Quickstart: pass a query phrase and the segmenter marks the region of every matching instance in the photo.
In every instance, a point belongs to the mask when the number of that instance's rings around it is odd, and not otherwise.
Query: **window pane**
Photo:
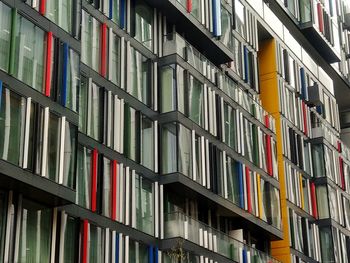
[[[239,164],[233,159],[228,156],[227,155],[226,162],[227,177],[228,199],[230,200],[237,205],[241,204],[240,203],[240,199],[239,182],[238,166]]]
[[[332,249],[328,249],[333,247],[332,232],[330,228],[320,228],[320,242],[321,248],[322,262],[335,262],[334,259],[334,254]]]
[[[178,144],[179,150],[178,148],[179,153],[178,158],[178,166],[179,172],[180,172],[189,177],[192,177],[192,157],[191,140],[192,142],[191,135],[191,131],[180,124],[178,127],[179,128],[178,137]]]
[[[87,110],[88,91],[89,89],[89,80],[85,77],[83,76],[81,80],[81,87],[79,95],[79,131],[86,133],[87,131],[87,115],[88,117]]]
[[[37,90],[42,92],[43,88],[43,80],[44,58],[44,44],[45,36],[44,31],[30,22],[26,19],[19,15],[17,15],[16,33],[15,34],[16,39],[15,44],[14,73],[15,77]]]
[[[77,186],[76,188],[77,192],[76,196],[77,200],[77,204],[82,206],[86,208],[90,208],[91,194],[91,161],[92,151],[83,146],[79,145],[77,150]]]
[[[12,28],[11,25],[11,9],[6,5],[1,2],[0,3],[0,69],[1,69],[7,72],[8,70],[9,63],[10,57],[10,45]]]
[[[102,196],[103,194],[102,201],[102,214],[107,217],[111,217],[112,197],[112,183],[111,162],[108,158],[103,158],[103,187]]]
[[[119,25],[120,21],[120,0],[113,0],[112,7],[113,5],[112,9],[113,7],[113,14],[112,12],[113,16],[112,19],[115,23]]]
[[[52,211],[45,207],[31,201],[23,199],[22,205],[19,244],[18,256],[19,262],[49,262],[50,260],[51,237]]]
[[[167,124],[162,126],[162,156],[161,154],[162,161],[162,174],[166,174],[176,172],[177,170],[177,148],[176,144],[177,140],[176,135],[176,124]]]
[[[235,21],[235,28],[238,33],[243,37],[245,37],[245,12],[243,4],[238,0],[235,0]]]
[[[99,263],[103,263],[104,261],[104,234],[103,229],[94,225],[90,224],[90,233],[89,238],[90,236],[89,249],[89,262]]]
[[[271,196],[271,213],[272,225],[279,229],[281,229],[282,225],[281,218],[280,199],[280,194],[278,189],[272,186],[270,186],[271,190],[270,192]]]
[[[130,106],[126,105],[125,108],[125,128],[124,147],[125,155],[129,158],[135,161],[139,161],[137,159],[138,153],[137,149],[139,145],[139,141],[137,141],[137,139],[139,135],[139,116],[135,109],[131,108]]]
[[[330,214],[329,213],[329,209],[328,198],[327,187],[325,186],[318,186],[316,190],[317,194],[317,202],[318,214],[320,219],[327,218],[329,218]]]
[[[162,67],[160,70],[160,77],[161,81],[160,85],[161,91],[161,112],[168,112],[176,110],[176,84],[175,65],[171,65],[171,66]]]
[[[72,28],[73,6],[73,1],[71,0],[59,0],[61,1],[53,0],[47,0],[46,3],[46,12],[45,16],[53,22],[62,28],[66,31],[70,33],[72,32]]]
[[[325,176],[325,171],[324,154],[323,145],[321,144],[317,144],[319,145],[312,145],[312,149],[313,165],[314,176],[317,177],[321,177]]]
[[[71,49],[69,49],[68,60],[67,84],[67,91],[66,106],[72,110],[76,112],[78,109],[78,99],[80,83],[80,59],[78,53]]]
[[[224,117],[225,137],[225,143],[232,148],[235,149],[236,133],[236,126],[235,128],[236,122],[236,113],[234,109],[226,104],[225,102],[224,107]]]
[[[0,261],[3,259],[5,240],[6,220],[7,212],[7,198],[6,196],[7,194],[3,192],[0,192]]]
[[[155,150],[154,144],[155,146],[154,137],[154,132],[153,121],[144,116],[142,116],[141,131],[141,164],[152,170],[154,169],[154,148]]]
[[[101,139],[101,122],[103,110],[102,103],[103,93],[103,89],[94,83],[92,83],[90,89],[89,88],[88,101],[88,113],[87,118],[88,116],[87,127],[87,135],[88,135],[98,141]]]
[[[63,180],[63,184],[68,187],[73,188],[75,187],[75,177],[76,149],[77,131],[76,127],[68,122],[66,122],[65,125],[65,134],[64,151],[64,155]]]
[[[141,0],[139,0],[136,5],[135,10],[135,39],[136,39],[149,49],[152,50],[152,46],[153,30],[152,26],[153,20],[153,9],[146,4]]]
[[[79,233],[79,228],[78,221],[74,218],[65,214],[60,218],[62,219],[61,226],[62,230],[61,234],[60,247],[60,256],[61,254],[60,262],[71,263],[75,263],[78,256],[78,250],[76,249],[71,249],[73,248],[77,248],[79,245],[78,237]]]
[[[151,106],[152,90],[150,81],[151,73],[151,62],[145,57],[140,53],[131,47],[131,56],[129,72],[130,76],[130,85],[128,85],[129,90],[128,91],[130,94],[148,106]]]
[[[1,158],[19,166],[22,154],[21,146],[22,146],[24,123],[24,117],[26,104],[24,99],[12,92],[7,88],[3,88],[1,96],[0,119],[0,158]]]
[[[203,89],[203,84],[196,79],[192,76],[190,76],[188,92],[188,115],[190,119],[191,119],[199,125],[203,125],[204,110]]]
[[[119,85],[120,77],[120,38],[114,33],[112,33],[113,37],[112,35],[111,47],[109,48],[110,52],[109,57],[110,55],[110,60],[108,61],[112,62],[107,66],[111,67],[109,69],[109,79],[114,83],[117,85]]]
[[[232,41],[231,24],[231,16],[229,12],[224,8],[222,6],[221,11],[221,17],[222,31],[222,35],[220,38],[220,39],[230,50],[232,47]]]
[[[60,130],[59,126],[60,122],[57,116],[51,113],[50,114],[49,118],[48,133],[48,141],[47,150],[48,158],[47,156],[46,174],[48,178],[54,181],[58,181],[58,171],[59,167],[58,158],[59,153],[60,135],[58,131]]]
[[[138,263],[143,263],[148,262],[148,248],[145,244],[132,240],[130,240],[129,249],[129,262]]]
[[[136,173],[136,183],[135,181],[136,187],[136,217],[137,223],[136,225],[138,229],[151,235],[155,234],[154,233],[153,214],[153,201],[152,186],[152,182],[149,181]]]

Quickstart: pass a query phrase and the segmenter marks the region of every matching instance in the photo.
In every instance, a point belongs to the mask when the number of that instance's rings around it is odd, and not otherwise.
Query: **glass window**
[[[103,178],[102,183],[103,187],[102,194],[102,215],[106,216],[107,217],[111,217],[112,207],[112,164],[111,160],[107,159],[108,158],[103,157]]]
[[[169,65],[171,66],[166,66],[161,68],[160,71],[160,80],[161,98],[161,102],[160,109],[162,113],[176,110],[176,83],[176,76],[175,65]]]
[[[135,189],[136,193],[136,228],[151,235],[155,234],[154,233],[154,226],[153,219],[154,221],[153,210],[153,197],[152,182],[148,180],[137,174],[136,175]]]
[[[235,149],[236,141],[236,113],[235,109],[234,109],[227,104],[225,102],[224,107],[224,115],[225,143],[232,148]]]
[[[17,14],[16,28],[15,33],[15,44],[14,71],[14,76],[28,85],[41,92],[42,92],[43,88],[44,70],[44,50],[45,34],[43,30],[33,24],[23,17]]]
[[[299,3],[300,15],[300,19],[302,23],[306,23],[311,21],[312,17],[312,12],[311,1],[309,0],[300,0]]]
[[[139,140],[138,142],[139,130],[139,112],[138,112],[134,109],[128,105],[125,105],[125,112],[124,110],[125,116],[124,118],[125,126],[124,149],[125,155],[129,158],[137,162],[139,161],[138,158]]]
[[[235,0],[235,6],[234,4],[235,14],[235,30],[243,37],[245,37],[245,14],[244,5],[239,1],[241,0]]]
[[[319,218],[321,219],[330,217],[329,210],[329,205],[328,198],[327,187],[325,186],[319,186],[316,188],[317,196],[317,205]]]
[[[68,122],[66,122],[64,127],[65,131],[64,152],[63,160],[64,164],[63,169],[63,185],[73,188],[75,187],[75,174],[76,168],[75,170],[76,160],[76,154],[77,132],[77,127]]]
[[[2,93],[0,96],[1,100],[0,111],[0,158],[1,158],[16,165],[20,165],[21,155],[22,155],[23,137],[24,123],[26,103],[24,99],[12,92],[7,88],[3,88]]]
[[[101,24],[94,18],[89,14],[83,10],[82,13],[82,18],[81,41],[82,45],[81,50],[81,61],[99,73],[100,65],[100,53],[101,55],[100,32]]]
[[[313,168],[314,176],[317,177],[324,177],[325,175],[325,171],[324,154],[323,144],[318,144],[316,145],[312,145],[312,152]]]
[[[113,82],[114,84],[119,85],[120,83],[120,38],[113,32],[111,37],[112,37],[111,45],[109,48],[109,65],[108,63],[109,70],[108,72],[109,76],[109,80]]]
[[[328,185],[329,203],[329,207],[331,218],[333,219],[337,222],[339,222],[339,206],[337,197],[337,193],[335,189],[332,187]]]
[[[141,164],[148,168],[152,170],[154,170],[154,155],[155,150],[154,131],[153,121],[150,119],[142,115],[141,120]]]
[[[119,25],[120,23],[120,0],[113,0],[112,5],[113,10],[112,13],[112,19],[115,23]]]
[[[240,205],[240,195],[239,182],[238,165],[239,165],[235,160],[228,156],[227,155],[226,161],[227,181],[228,195],[228,199],[230,200],[237,205]]]
[[[166,124],[162,126],[162,156],[161,154],[162,160],[162,164],[161,171],[162,169],[162,174],[166,174],[176,172],[177,170],[177,161],[173,161],[177,159],[177,136],[176,132],[177,126],[173,123],[169,123],[171,124]]]
[[[192,151],[191,147],[192,143],[191,144],[192,139],[191,132],[190,130],[179,124],[178,129],[178,160],[178,171],[191,178],[192,176]]]
[[[253,128],[251,123],[245,118],[243,118],[244,130],[244,156],[248,157],[248,158],[252,163],[253,159],[253,143],[252,130]]]
[[[130,240],[129,243],[129,262],[138,263],[143,263],[148,262],[148,249],[147,245],[144,244],[133,240]]]
[[[73,2],[75,1],[69,0],[59,0],[61,1],[53,0],[46,0],[46,12],[45,16],[54,23],[62,28],[69,33],[72,33],[73,13]]]
[[[242,76],[242,63],[243,59],[242,52],[242,45],[240,41],[235,38],[233,38],[233,43],[234,59],[233,63],[231,65],[232,70],[238,74],[240,76]]]
[[[152,102],[152,95],[151,72],[151,61],[148,59],[135,49],[131,46],[131,54],[129,70],[128,74],[130,74],[130,82],[128,86],[128,92],[142,102],[148,106],[151,106]]]
[[[268,196],[268,183],[261,178],[260,179],[261,195],[262,201],[261,199],[262,205],[262,210],[260,216],[260,218],[266,222],[268,221],[267,219],[268,211],[270,210],[268,210],[270,206],[267,200],[269,199]]]
[[[0,190],[0,260],[2,260],[4,255],[4,250],[6,225],[7,209],[7,195],[5,192],[1,192]]]
[[[102,107],[103,101],[102,103],[103,97],[103,88],[99,87],[99,86],[92,82],[88,90],[88,95],[87,126],[87,135],[93,138],[98,141],[101,140],[102,133],[101,128],[103,115],[103,105]]]
[[[280,194],[278,189],[272,186],[270,186],[271,190],[270,192],[271,208],[271,221],[273,226],[279,229],[283,228],[282,227],[281,213],[280,202]]]
[[[135,11],[135,39],[142,43],[144,46],[151,50],[152,50],[153,28],[152,29],[153,19],[153,9],[149,6],[142,0],[140,0],[136,2]]]
[[[186,97],[188,98],[187,102],[188,114],[189,118],[195,122],[199,125],[203,125],[204,119],[204,101],[203,92],[204,88],[202,83],[192,76],[190,76],[189,81],[188,93]]]
[[[227,47],[231,50],[232,48],[232,35],[231,26],[232,24],[231,19],[231,15],[226,9],[222,7],[221,10],[221,18],[222,34],[220,38],[221,42]]]
[[[350,230],[350,200],[344,197],[343,198],[344,211],[345,225],[348,230]]]
[[[59,245],[60,251],[60,262],[70,263],[74,263],[77,262],[78,254],[78,249],[71,249],[74,248],[78,248],[79,246],[78,235],[79,237],[79,221],[76,219],[64,213],[62,213],[61,220],[61,226],[60,247]]]
[[[73,49],[69,48],[68,59],[67,80],[66,102],[66,107],[67,107],[76,112],[78,111],[78,99],[80,84],[80,58],[77,52],[76,53]]]
[[[324,157],[325,161],[326,173],[329,178],[334,181],[335,177],[334,179],[335,174],[334,169],[334,164],[333,153],[331,149],[330,149],[325,145],[324,144],[324,149],[325,153]]]
[[[320,234],[320,238],[321,252],[322,262],[336,262],[334,258],[334,250],[329,248],[333,248],[332,232],[330,228],[326,227],[324,228],[320,228],[319,230]]]
[[[47,155],[46,172],[46,176],[50,179],[54,181],[58,181],[59,159],[59,151],[60,139],[60,135],[58,131],[60,131],[60,121],[57,115],[50,113],[49,118],[48,128],[47,151]],[[46,131],[42,130],[43,134]]]
[[[84,76],[82,76],[81,81],[81,87],[79,95],[79,131],[86,133],[87,129],[87,115],[88,117],[87,111],[87,107],[89,88],[89,79]]]
[[[1,2],[0,3],[0,69],[1,69],[7,72],[10,60],[10,55],[11,35],[12,31],[11,18],[11,8]]]
[[[195,135],[194,146],[193,144],[194,150],[194,164],[193,171],[196,175],[196,178],[195,178],[198,183],[202,184],[202,162],[205,160],[202,160],[202,144],[201,137],[197,135]]]
[[[202,9],[202,5],[201,0],[192,0],[192,9],[191,14],[199,21],[201,21],[202,11],[201,13]]]
[[[81,206],[86,208],[90,208],[91,203],[91,173],[92,165],[91,161],[92,155],[92,151],[89,149],[81,145],[78,145],[77,152],[77,181],[76,192],[77,190],[76,199],[77,197],[76,203]]]
[[[51,237],[52,223],[52,213],[51,209],[49,209],[39,204],[33,202],[26,199],[23,199],[22,203],[20,227],[18,235],[19,237],[18,262],[50,262]]]
[[[89,257],[89,262],[99,263],[103,263],[104,261],[104,241],[105,243],[104,233],[103,229],[94,225],[90,224],[90,232],[88,245]]]

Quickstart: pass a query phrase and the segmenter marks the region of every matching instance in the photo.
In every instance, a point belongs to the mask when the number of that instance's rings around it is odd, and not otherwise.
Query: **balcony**
[[[211,33],[207,27],[195,18],[196,17],[186,10],[186,7],[181,4],[179,0],[146,0],[150,5],[160,10],[162,10],[162,14],[167,17],[167,21],[175,25],[177,32],[181,33],[186,35],[186,39],[195,45],[198,50],[205,55],[212,61],[217,65],[232,61],[234,57],[230,50]]]
[[[179,237],[192,242],[209,250],[219,254],[236,262],[259,262],[280,263],[278,261],[267,254],[252,247],[247,245],[240,241],[231,237],[230,236],[211,227],[190,217],[178,212],[173,213],[164,214],[164,238],[167,239]]]

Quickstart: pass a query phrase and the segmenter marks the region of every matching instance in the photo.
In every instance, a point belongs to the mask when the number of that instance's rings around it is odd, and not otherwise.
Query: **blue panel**
[[[149,260],[148,263],[154,263],[153,247],[154,246],[149,246],[148,251],[149,249],[149,254],[148,252],[149,256]]]
[[[323,110],[321,105],[317,106],[316,107],[316,111],[321,115],[323,115]]]
[[[244,75],[244,81],[247,83],[248,82],[249,74],[248,56],[248,51],[247,47],[244,46],[244,72],[245,70]]]
[[[213,35],[216,37],[221,36],[222,34],[221,15],[221,1],[219,0],[212,0],[213,10]]]
[[[154,263],[158,263],[158,247],[155,247],[154,250]]]
[[[63,65],[62,82],[62,91],[61,102],[63,106],[66,106],[67,98],[67,79],[68,73],[67,75],[68,65],[68,45],[69,44],[65,43],[63,45]]]
[[[113,0],[109,0],[109,19],[112,19],[113,17]]]
[[[304,68],[300,68],[300,72],[301,86],[301,91],[302,99],[304,100],[308,99],[306,97],[306,79],[305,72]]]
[[[120,26],[123,30],[125,27],[125,21],[126,15],[125,17],[126,7],[126,0],[120,0]]]
[[[116,251],[115,259],[115,263],[119,263],[119,235],[120,234],[116,233],[116,242],[115,253]]]
[[[0,111],[1,109],[2,95],[2,89],[3,87],[1,79],[0,82]]]
[[[243,259],[243,263],[247,263],[247,251],[244,249],[242,252]]]
[[[239,191],[240,201],[239,199],[240,206],[243,210],[244,208],[244,191],[243,174],[243,167],[242,163],[238,163],[237,167],[238,171],[239,181]]]

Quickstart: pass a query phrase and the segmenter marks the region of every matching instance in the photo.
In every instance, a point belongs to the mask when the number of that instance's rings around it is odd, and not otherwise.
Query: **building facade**
[[[350,53],[350,3],[345,0],[27,0],[0,0],[0,262],[166,263],[333,262],[350,263],[350,147],[349,127],[350,91],[349,63]]]

